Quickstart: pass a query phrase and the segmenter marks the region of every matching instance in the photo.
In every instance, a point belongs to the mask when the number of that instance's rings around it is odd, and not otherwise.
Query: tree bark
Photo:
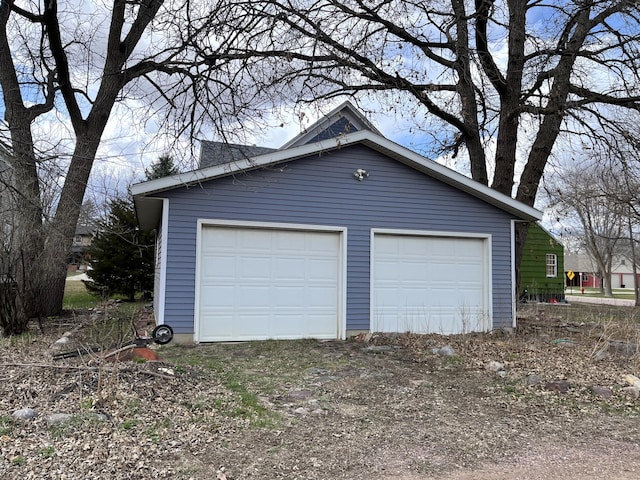
[[[511,197],[513,194],[514,176],[516,161],[516,154],[520,114],[520,106],[525,58],[526,24],[526,1],[520,0],[508,0],[509,18],[508,58],[506,74],[506,79],[500,79],[493,82],[500,97],[500,108],[496,149],[494,178],[492,184],[492,188]],[[526,238],[526,229],[522,238]]]
[[[13,318],[5,318],[4,324],[5,333],[13,334],[22,333],[26,328],[30,317],[40,315],[41,311],[38,299],[42,293],[41,270],[43,256],[44,238],[39,180],[31,124],[35,115],[50,108],[52,104],[34,105],[27,108],[23,100],[19,82],[13,62],[6,26],[10,16],[10,8],[4,1],[0,5],[0,65],[0,85],[2,89],[5,112],[5,120],[10,127],[12,150],[7,153],[9,168],[5,175],[8,185],[4,208],[10,218],[10,244],[6,246],[5,273],[14,284],[15,306]]]
[[[12,190],[15,201],[16,220],[12,226],[14,242],[11,262],[11,271],[17,284],[19,325],[12,334],[24,330],[30,317],[57,314],[62,310],[67,261],[88,180],[101,138],[118,95],[126,83],[132,79],[124,67],[146,28],[162,4],[161,0],[152,0],[140,6],[137,17],[123,38],[126,4],[123,0],[114,1],[103,76],[86,120],[76,97],[79,91],[73,86],[66,51],[61,35],[56,0],[45,0],[42,15],[31,14],[19,9],[23,20],[42,24],[56,69],[50,73],[43,87],[46,92],[44,103],[26,107],[7,35],[7,25],[12,14],[13,1],[0,3],[0,82],[5,108],[5,119],[9,127],[13,150],[10,155]],[[57,86],[63,97],[76,138],[76,143],[53,219],[47,222],[43,217],[37,162],[31,130],[33,121],[41,114],[54,108],[54,72]],[[145,74],[144,69],[140,69],[138,75]]]
[[[56,211],[45,246],[46,258],[50,261],[44,274],[46,284],[50,286],[41,297],[42,313],[47,316],[58,314],[62,309],[67,266],[67,262],[91,169],[100,141],[103,128],[93,132],[85,137],[78,139]]]
[[[485,153],[480,136],[477,105],[474,85],[472,80],[473,76],[471,69],[471,55],[469,43],[469,35],[465,2],[461,0],[453,0],[452,5],[456,18],[456,23],[458,38],[456,45],[456,60],[454,65],[458,78],[457,90],[460,96],[463,122],[461,133],[469,153],[471,175],[474,180],[488,186],[488,178]]]

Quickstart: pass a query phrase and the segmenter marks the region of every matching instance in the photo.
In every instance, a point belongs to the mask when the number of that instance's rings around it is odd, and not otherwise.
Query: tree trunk
[[[472,81],[473,75],[471,67],[471,52],[469,46],[469,35],[465,2],[461,0],[456,0],[452,2],[452,7],[456,16],[456,26],[459,39],[456,46],[456,53],[455,69],[459,79],[457,87],[461,102],[461,113],[464,120],[461,133],[469,154],[471,174],[473,180],[488,186],[488,179],[485,154],[479,132],[477,104],[474,86]]]
[[[525,60],[526,20],[527,2],[522,0],[508,0],[509,18],[508,58],[506,74],[506,79],[501,79],[494,82],[500,95],[500,111],[495,160],[495,171],[492,186],[495,190],[511,197],[513,193],[515,165],[517,160],[516,153],[520,115],[519,109],[521,101],[522,82]],[[526,228],[523,237],[526,238]]]
[[[628,218],[628,224],[631,253],[632,269],[633,277],[634,299],[634,305],[639,307],[640,303],[640,299],[638,293],[638,285],[636,256],[635,247],[635,243],[632,225],[630,208],[629,207]]]
[[[10,171],[9,176],[9,198],[2,200],[6,203],[4,210],[9,212],[11,222],[10,243],[7,247],[6,260],[8,273],[14,286],[15,302],[13,318],[6,318],[10,325],[4,333],[19,334],[26,331],[29,319],[41,315],[39,299],[43,290],[42,275],[42,267],[44,256],[44,236],[42,220],[43,216],[40,198],[40,189],[28,112],[14,105],[9,115],[14,126],[11,131],[12,143],[15,147],[9,156]]]
[[[603,277],[604,293],[605,297],[613,297],[612,286],[612,263],[610,259],[606,266],[604,278]],[[610,255],[609,259],[613,258]]]
[[[45,246],[45,252],[48,265],[43,275],[47,286],[47,292],[40,297],[42,312],[45,316],[57,315],[63,309],[63,300],[68,258],[92,166],[100,141],[102,129],[83,138],[78,138],[53,221],[49,230]]]

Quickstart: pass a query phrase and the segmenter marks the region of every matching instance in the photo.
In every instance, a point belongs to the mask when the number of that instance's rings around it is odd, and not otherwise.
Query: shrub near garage
[[[128,198],[120,198],[111,201],[109,205],[109,214],[99,225],[98,231],[93,241],[90,251],[92,258],[92,269],[86,272],[90,279],[86,284],[87,288],[93,293],[105,296],[110,296],[114,294],[124,294],[129,301],[134,301],[137,293],[151,292],[153,288],[154,256],[154,239],[153,232],[139,230],[132,199]]]

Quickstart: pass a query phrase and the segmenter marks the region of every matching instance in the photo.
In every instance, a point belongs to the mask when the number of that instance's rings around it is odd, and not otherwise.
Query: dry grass
[[[161,348],[165,364],[103,364],[91,357],[52,362],[49,347],[64,330],[84,321],[77,339],[101,338],[103,332],[122,333],[114,314],[103,314],[104,325],[89,317],[62,320],[46,325],[47,333],[0,340],[0,470],[8,478],[125,479],[129,478],[256,479],[434,479],[488,465],[506,466],[527,452],[571,446],[598,468],[605,446],[633,462],[640,436],[637,427],[640,403],[624,391],[623,375],[640,373],[637,354],[610,347],[615,340],[638,345],[636,315],[607,315],[600,309],[588,309],[576,320],[577,310],[551,306],[524,313],[516,334],[414,335],[376,335],[369,343],[329,341],[274,341]],[[41,414],[28,424],[11,420],[12,411],[29,406]],[[48,425],[46,415],[59,412],[73,414],[74,421],[58,426]],[[566,394],[546,390],[545,382],[566,378],[572,386]],[[610,387],[612,398],[595,396],[590,388],[597,385]],[[490,360],[504,364],[504,377],[486,369]],[[449,344],[455,355],[443,356],[432,351]],[[526,380],[531,373],[540,376],[540,383],[531,386]],[[617,470],[606,470],[608,478],[623,478]],[[95,413],[108,414],[108,421],[96,420]]]

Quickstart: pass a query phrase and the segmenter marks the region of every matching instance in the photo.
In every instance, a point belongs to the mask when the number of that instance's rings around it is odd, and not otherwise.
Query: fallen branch
[[[123,368],[100,366],[83,366],[61,365],[34,363],[5,363],[0,364],[0,368],[5,367],[43,368],[62,369],[84,371],[96,371],[101,370],[109,372],[115,372],[140,373],[164,379],[171,379],[176,378],[175,376],[149,371],[136,369],[129,367]]]
[[[134,344],[130,344],[112,351],[105,355],[104,355],[103,359],[107,359],[118,354],[131,349],[135,348],[137,346]]]

